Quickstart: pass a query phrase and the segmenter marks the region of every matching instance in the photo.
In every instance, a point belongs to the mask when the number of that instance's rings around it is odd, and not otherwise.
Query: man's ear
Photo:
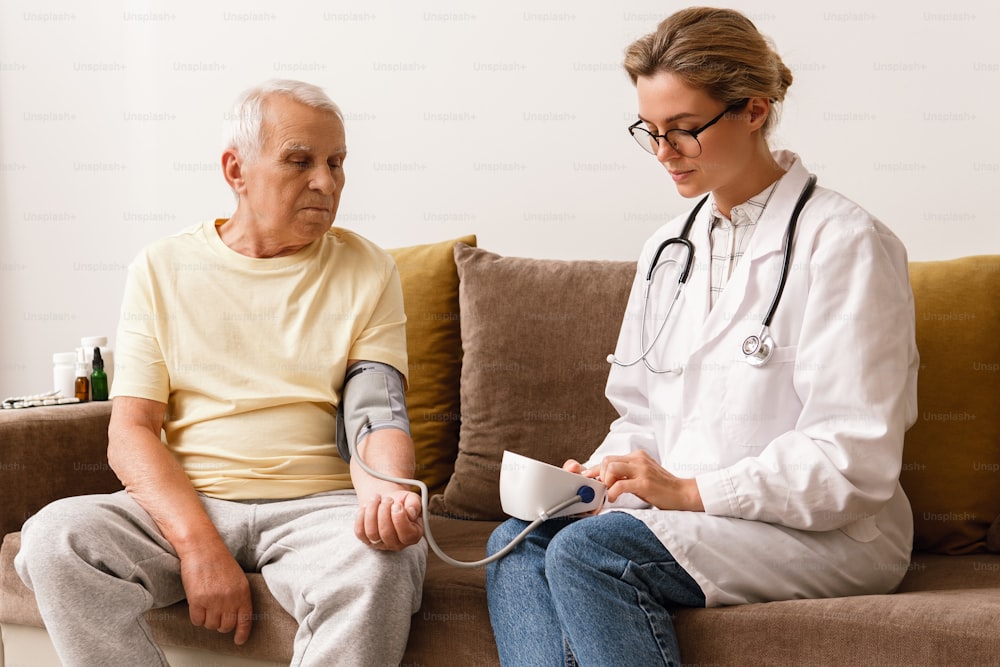
[[[771,111],[771,106],[770,101],[766,98],[761,97],[757,98],[750,98],[746,106],[745,110],[748,116],[751,130],[758,130],[764,125]]]
[[[234,149],[228,149],[223,152],[221,159],[224,177],[231,188],[238,196],[245,188],[245,184],[243,172],[243,160]]]

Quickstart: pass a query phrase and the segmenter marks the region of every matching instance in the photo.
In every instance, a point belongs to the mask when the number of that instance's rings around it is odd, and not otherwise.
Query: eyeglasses
[[[675,151],[684,157],[693,158],[700,156],[702,148],[697,136],[714,125],[728,113],[745,105],[749,100],[744,99],[727,107],[718,115],[699,128],[690,131],[677,128],[669,130],[662,134],[655,134],[641,126],[645,122],[641,119],[627,128],[629,132],[639,146],[649,153],[656,155],[660,147],[659,140],[664,138]]]

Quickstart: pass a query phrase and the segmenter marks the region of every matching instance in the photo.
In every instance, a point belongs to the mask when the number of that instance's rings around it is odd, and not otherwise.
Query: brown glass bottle
[[[89,378],[85,376],[77,376],[75,379],[75,397],[81,401],[88,401],[90,393]]]

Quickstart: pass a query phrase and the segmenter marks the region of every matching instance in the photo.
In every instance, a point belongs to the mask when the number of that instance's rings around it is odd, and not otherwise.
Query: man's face
[[[307,244],[321,237],[331,226],[335,218],[345,180],[343,166],[346,155],[345,127],[335,114],[299,103],[283,95],[274,95],[265,101],[263,125],[264,142],[258,158],[249,162],[241,161],[241,181],[236,187],[240,211],[253,223],[251,229],[269,242],[287,245]]]

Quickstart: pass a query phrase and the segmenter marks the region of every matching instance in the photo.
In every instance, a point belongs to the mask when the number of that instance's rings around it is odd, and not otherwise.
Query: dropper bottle
[[[93,370],[91,377],[91,386],[92,400],[97,401],[108,401],[108,385],[107,376],[104,370],[104,362],[100,351],[100,347],[94,347]]]
[[[83,348],[78,348],[75,372],[74,394],[77,399],[82,402],[88,401],[90,397],[90,381],[88,375],[87,362]]]

